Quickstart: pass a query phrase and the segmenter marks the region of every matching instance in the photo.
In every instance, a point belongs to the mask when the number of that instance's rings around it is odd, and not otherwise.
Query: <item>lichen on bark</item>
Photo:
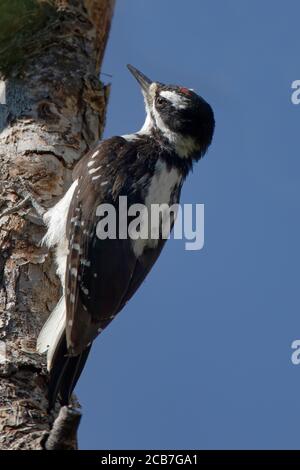
[[[45,0],[38,1],[32,0],[2,0],[0,4],[0,70],[4,75],[8,75],[10,71],[15,67],[21,68],[24,61],[30,54],[37,51],[36,37],[36,33],[39,32],[39,36],[43,35],[45,41],[47,38],[47,28],[54,22],[59,20],[59,14],[58,9],[54,7],[54,2]]]

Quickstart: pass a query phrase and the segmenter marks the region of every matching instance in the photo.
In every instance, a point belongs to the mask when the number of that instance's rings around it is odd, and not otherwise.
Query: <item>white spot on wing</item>
[[[77,277],[78,270],[77,269],[77,268],[72,267],[70,271],[72,276]]]
[[[80,262],[81,264],[88,267],[92,264],[91,263],[90,261],[83,258],[80,260]]]
[[[138,135],[136,134],[128,134],[120,136],[129,142],[136,140],[138,137]]]
[[[102,166],[101,165],[96,168],[93,168],[89,170],[89,174],[92,174],[101,169]]]

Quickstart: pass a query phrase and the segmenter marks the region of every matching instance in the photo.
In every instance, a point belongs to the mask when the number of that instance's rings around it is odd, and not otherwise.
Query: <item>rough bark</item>
[[[73,449],[77,447],[76,431],[80,418],[78,413],[62,408],[58,419],[53,426],[58,411],[48,415],[46,398],[47,380],[45,358],[36,353],[35,344],[39,330],[59,298],[60,288],[53,261],[53,255],[39,244],[45,229],[28,199],[23,202],[22,180],[44,208],[52,206],[65,191],[70,183],[72,169],[75,163],[99,138],[102,132],[109,89],[101,84],[98,78],[113,11],[114,0],[2,0],[0,6],[0,77],[6,83],[6,105],[0,105],[0,449]]]

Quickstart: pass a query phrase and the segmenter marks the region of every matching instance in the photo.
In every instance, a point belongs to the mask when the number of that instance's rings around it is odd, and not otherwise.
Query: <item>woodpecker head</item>
[[[191,89],[173,85],[167,85],[157,82],[153,82],[130,64],[128,68],[140,85],[144,96],[145,104],[147,115],[146,121],[141,131],[149,131],[153,129],[161,133],[164,137],[174,149],[179,157],[186,158],[199,159],[204,155],[212,140],[215,125],[214,116],[211,106]]]

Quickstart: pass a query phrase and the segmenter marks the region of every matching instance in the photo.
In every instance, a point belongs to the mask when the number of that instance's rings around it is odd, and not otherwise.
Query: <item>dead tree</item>
[[[54,423],[55,416],[47,414],[47,374],[45,368],[45,358],[38,355],[35,350],[36,338],[41,327],[60,296],[60,288],[53,261],[53,255],[40,245],[45,229],[30,198],[30,192],[43,208],[51,207],[62,195],[70,184],[72,168],[77,160],[100,138],[103,128],[109,89],[99,81],[99,73],[113,12],[114,0],[2,0],[0,4],[0,78],[3,89],[5,81],[5,105],[0,105],[0,449],[77,449],[76,433],[80,418],[80,412],[63,408]]]

